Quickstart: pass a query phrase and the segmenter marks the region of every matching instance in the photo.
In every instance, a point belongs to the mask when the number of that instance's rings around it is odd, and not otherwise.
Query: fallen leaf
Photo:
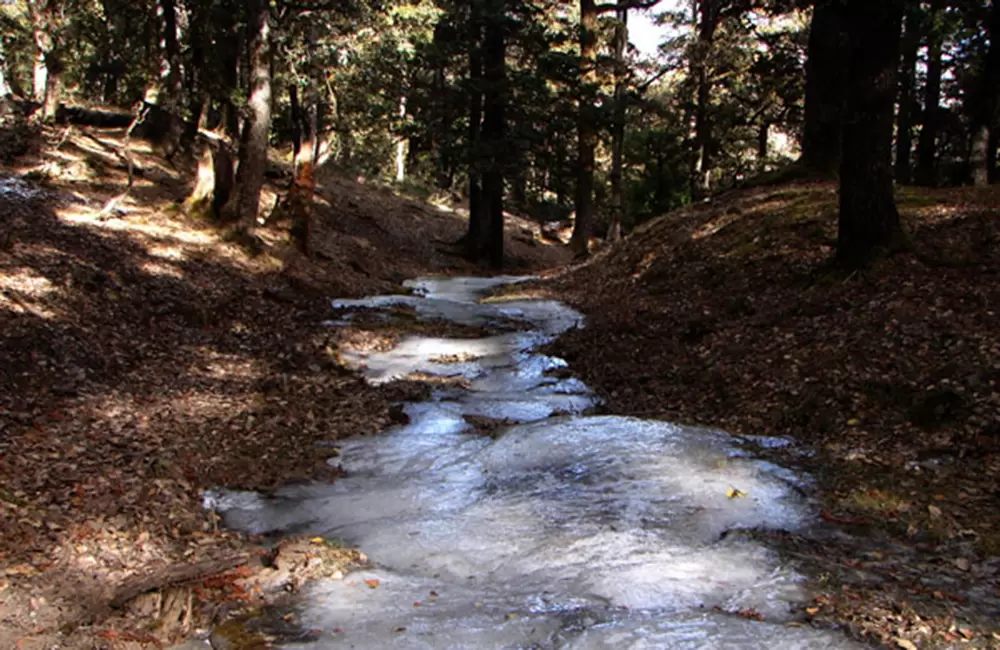
[[[743,491],[736,488],[731,487],[726,491],[726,496],[730,499],[746,497],[747,493],[743,492]]]
[[[938,507],[933,505],[928,505],[927,509],[930,515],[934,518],[940,518],[943,514],[942,510]]]
[[[373,589],[377,588],[380,584],[380,581],[377,579],[367,579],[364,581],[366,585]]]
[[[917,650],[917,646],[912,642],[906,639],[901,638],[897,637],[894,641],[898,647],[907,650]]]

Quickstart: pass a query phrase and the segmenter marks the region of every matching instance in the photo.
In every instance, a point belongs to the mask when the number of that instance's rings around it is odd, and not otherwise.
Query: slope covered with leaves
[[[546,289],[571,300],[588,314],[587,327],[564,336],[554,347],[604,397],[609,411],[711,425],[742,434],[791,437],[816,453],[807,458],[796,452],[781,460],[802,465],[816,475],[825,518],[840,525],[844,534],[817,542],[787,536],[785,545],[828,583],[810,613],[820,619],[847,624],[859,634],[900,647],[946,647],[959,642],[996,648],[1000,590],[1000,344],[1000,200],[997,190],[900,190],[899,199],[912,250],[881,262],[868,272],[844,274],[830,267],[836,232],[836,187],[822,184],[797,184],[736,192],[708,203],[666,215],[639,228],[627,241],[553,281]]]
[[[348,328],[325,328],[330,298],[398,290],[400,281],[421,273],[479,273],[441,243],[458,239],[466,225],[461,215],[333,175],[323,178],[316,207],[314,257],[295,254],[283,229],[264,226],[253,256],[222,231],[185,218],[178,209],[192,180],[141,142],[132,144],[137,183],[111,212],[104,207],[125,188],[126,176],[120,131],[73,128],[46,132],[29,156],[0,171],[0,609],[0,647],[123,647],[154,638],[167,640],[205,622],[211,614],[189,588],[178,609],[160,605],[130,619],[107,619],[107,606],[135,576],[175,566],[223,565],[249,548],[248,541],[219,531],[211,513],[202,508],[200,491],[213,485],[265,489],[289,480],[322,476],[335,439],[378,432],[398,416],[390,406],[410,384],[374,389],[340,366],[335,353],[339,345],[382,345],[408,327],[405,312],[372,335]],[[511,260],[523,270],[555,264],[563,253],[538,242],[528,224],[510,225]],[[234,576],[215,585],[229,597]],[[279,187],[268,186],[266,200],[272,202]]]

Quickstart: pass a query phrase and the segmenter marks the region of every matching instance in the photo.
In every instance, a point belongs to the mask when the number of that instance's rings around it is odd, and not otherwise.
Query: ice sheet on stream
[[[365,550],[377,568],[313,586],[302,599],[302,624],[325,631],[320,641],[302,648],[669,648],[857,648],[839,634],[785,626],[793,606],[807,598],[800,578],[763,544],[734,530],[754,528],[795,530],[810,524],[813,514],[799,492],[802,480],[791,471],[754,459],[738,439],[714,431],[630,418],[580,415],[593,401],[581,381],[546,376],[566,363],[535,351],[560,325],[535,334],[513,334],[473,341],[414,338],[395,354],[374,354],[363,359],[369,381],[379,381],[411,370],[462,375],[469,386],[437,390],[430,401],[405,406],[411,422],[380,436],[339,442],[339,462],[348,475],[332,485],[290,485],[267,497],[255,493],[221,492],[207,498],[232,527],[257,533],[288,532],[340,538]],[[434,297],[470,306],[488,281],[415,283]],[[521,422],[492,437],[473,434],[462,415],[485,414]],[[766,618],[766,624],[718,612],[754,609]],[[469,362],[435,365],[430,359],[465,352]],[[568,323],[575,312],[562,306],[541,309]],[[377,590],[365,585],[366,577],[380,580]]]

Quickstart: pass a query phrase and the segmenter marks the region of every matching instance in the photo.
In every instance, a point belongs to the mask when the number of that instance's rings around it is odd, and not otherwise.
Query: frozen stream
[[[825,649],[858,647],[841,634],[792,624],[792,611],[809,597],[800,578],[763,544],[735,531],[742,528],[800,529],[814,522],[809,505],[800,495],[799,476],[751,457],[740,439],[708,430],[629,418],[579,415],[594,402],[580,380],[549,376],[565,362],[539,354],[536,348],[582,321],[580,315],[559,303],[533,300],[478,305],[477,298],[492,286],[515,278],[420,279],[412,284],[418,295],[336,302],[335,307],[410,305],[422,316],[482,325],[502,317],[529,322],[531,331],[471,340],[412,337],[390,352],[348,357],[373,382],[389,381],[415,371],[466,378],[469,388],[440,388],[429,402],[406,405],[411,422],[380,436],[344,441],[339,459],[348,476],[331,485],[289,486],[270,497],[233,491],[208,496],[230,526],[256,533],[288,531],[342,539],[363,549],[377,567],[310,587],[302,597],[302,625],[323,630],[319,640],[294,648],[547,649]],[[501,417],[518,423],[492,437],[473,434],[462,415]],[[751,610],[761,614],[763,622],[735,614]]]

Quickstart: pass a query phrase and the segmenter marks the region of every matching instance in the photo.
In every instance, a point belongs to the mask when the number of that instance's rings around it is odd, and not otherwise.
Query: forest
[[[443,620],[402,618],[374,598],[400,599],[423,612],[450,596],[436,584],[383,573],[397,549],[377,545],[384,558],[289,506],[283,526],[242,522],[212,491],[231,488],[321,511],[327,504],[297,484],[348,485],[377,470],[340,463],[342,449],[366,449],[426,421],[425,405],[459,404],[460,436],[436,453],[413,481],[387,512],[431,482],[462,484],[463,472],[435,474],[472,433],[485,450],[550,421],[559,437],[562,418],[650,443],[631,419],[719,428],[751,450],[677,451],[679,477],[714,462],[717,501],[684,501],[686,514],[758,505],[771,517],[720,530],[693,555],[711,567],[692,583],[712,584],[768,566],[772,576],[734,594],[705,592],[693,616],[735,647],[785,647],[992,648],[1000,644],[1000,281],[1000,5],[990,0],[8,0],[0,3],[0,648],[264,648],[299,642],[383,648],[425,627],[464,633],[488,609],[497,636],[399,647],[573,647],[606,629],[665,648],[685,647],[668,624],[651,631],[622,614],[633,605],[596,591],[574,595],[549,637],[543,607],[495,606]],[[364,591],[355,603],[390,635],[351,637],[354,609],[309,619],[310,585],[332,581]],[[794,485],[825,532],[775,523],[788,513],[757,500],[777,489],[761,477],[776,467],[807,477]],[[573,431],[565,447],[602,456],[538,469],[553,481],[599,481],[585,471],[633,458],[610,437],[579,443]],[[790,571],[809,592],[776,614],[770,592]],[[365,374],[394,367],[416,342],[441,349],[383,382]],[[675,575],[638,564],[615,578],[642,591]],[[658,494],[636,478],[634,499],[614,502],[623,511]],[[516,411],[517,392],[547,395],[537,404]],[[745,475],[736,467],[745,452],[764,464]],[[490,554],[489,536],[457,565]],[[466,404],[480,390],[503,407]],[[622,475],[637,476],[647,459],[635,458]],[[662,534],[647,518],[637,537]],[[570,528],[601,510],[549,526]],[[581,563],[598,576],[602,554]],[[395,469],[393,452],[369,452]]]
[[[210,202],[219,218],[252,228],[260,213],[260,194],[270,148],[292,146],[299,188],[321,164],[468,199],[472,216],[464,243],[468,257],[502,265],[502,223],[505,207],[544,221],[574,216],[571,250],[585,255],[592,235],[615,239],[638,222],[799,162],[802,173],[839,175],[844,187],[839,259],[865,261],[873,248],[890,246],[899,239],[891,205],[891,181],[932,187],[996,181],[999,54],[991,37],[999,21],[995,7],[987,2],[862,4],[719,1],[672,7],[657,14],[667,36],[656,57],[642,56],[628,44],[628,15],[660,4],[649,0],[602,4],[585,2],[230,3],[15,2],[5,6],[1,93],[46,120],[86,120],[89,106],[139,107],[134,117],[154,131],[168,155],[206,146],[198,134],[210,130],[219,190]],[[213,192],[212,178],[196,189],[192,208]]]

